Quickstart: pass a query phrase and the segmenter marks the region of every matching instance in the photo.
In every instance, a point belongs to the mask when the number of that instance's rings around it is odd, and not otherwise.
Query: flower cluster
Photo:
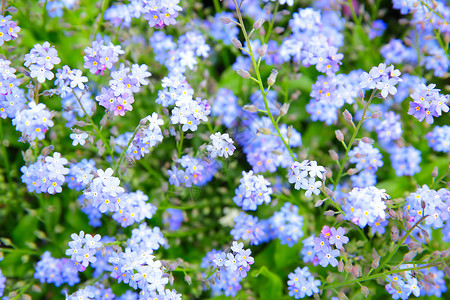
[[[178,209],[172,208],[167,208],[165,212],[163,220],[164,224],[168,224],[171,231],[174,231],[180,228],[182,224],[185,220],[183,215],[183,211]]]
[[[316,161],[305,160],[301,162],[297,162],[292,163],[288,171],[288,179],[291,184],[294,184],[294,188],[298,190],[302,189],[306,191],[304,195],[311,198],[312,194],[318,195],[320,192],[319,188],[322,186],[322,181],[316,181],[315,179],[316,177],[321,180],[325,180],[325,167],[318,165]]]
[[[52,257],[50,252],[46,251],[41,255],[41,260],[37,262],[35,269],[34,278],[38,279],[42,283],[54,284],[57,287],[65,283],[67,283],[70,287],[80,282],[78,274],[78,269],[76,265],[73,261],[66,258],[57,259]]]
[[[83,170],[82,168],[89,170],[98,176],[92,180],[93,175],[89,174],[81,178],[77,176],[77,183],[80,179],[82,182],[81,186],[87,185],[86,181],[91,184],[85,189],[83,195],[85,197],[78,200],[83,204],[84,210],[88,215],[92,224],[98,224],[98,213],[92,210],[91,207],[102,213],[113,212],[112,218],[118,222],[122,227],[126,227],[136,223],[142,222],[145,219],[151,219],[156,211],[156,207],[149,203],[147,203],[148,197],[140,191],[134,192],[126,192],[123,188],[119,186],[120,182],[118,178],[113,176],[113,171],[110,167],[104,171],[100,169],[94,171],[90,165],[86,165],[79,168]],[[80,170],[75,169],[76,172]]]
[[[172,36],[160,32],[154,33],[150,39],[150,43],[156,56],[154,57],[159,63],[164,64],[169,71],[169,77],[172,75],[183,75],[186,71],[186,69],[193,70],[198,63],[197,57],[208,57],[210,51],[210,47],[207,43],[203,35],[195,31],[188,31],[187,33],[179,37],[178,44],[172,41]]]
[[[400,57],[405,58],[402,62],[407,63],[411,61],[407,58],[413,58],[413,62],[420,61],[420,65],[425,66],[425,69],[434,71],[434,76],[440,77],[444,77],[448,70],[450,65],[450,61],[444,51],[436,40],[426,38],[433,34],[437,31],[447,35],[450,30],[448,19],[450,9],[444,1],[439,1],[430,11],[430,5],[426,2],[422,2],[417,5],[415,1],[410,1],[393,0],[393,7],[400,10],[400,14],[412,14],[410,26],[413,27],[408,37],[416,41],[409,47],[405,47],[406,51],[410,53],[409,57],[406,53]],[[415,51],[420,48],[420,52]],[[394,52],[393,55],[398,54]]]
[[[361,171],[359,174],[350,176],[355,187],[365,187],[372,186],[376,184],[376,173],[379,167],[383,166],[382,155],[379,150],[370,144],[359,141],[358,146],[349,151],[350,163],[356,163],[356,168]]]
[[[20,168],[23,174],[21,178],[26,185],[29,192],[44,193],[54,194],[62,192],[62,185],[65,181],[65,175],[69,173],[69,168],[63,167],[68,163],[67,159],[63,158],[60,153],[56,152],[51,156],[45,156],[47,157],[39,156],[37,159],[36,163]]]
[[[147,20],[150,27],[161,28],[167,25],[172,25],[176,24],[176,20],[175,20],[179,13],[183,9],[178,4],[180,0],[164,0],[158,1],[158,5],[154,4],[151,2],[143,1],[144,6],[143,8],[144,14],[144,18]]]
[[[146,1],[146,0],[133,0],[128,4],[121,3],[113,5],[106,10],[103,18],[112,22],[115,27],[130,27],[132,19],[139,19],[143,14],[145,18],[150,26],[159,29],[167,25],[172,25],[176,24],[176,18],[182,9],[178,4],[179,0]]]
[[[280,137],[262,131],[276,132],[269,117],[255,117],[253,113],[246,113],[241,116],[242,125],[245,129],[236,135],[236,140],[243,147],[243,151],[247,156],[247,160],[252,167],[254,172],[276,172],[278,167],[286,168],[291,164],[293,160],[288,150],[284,145]],[[279,128],[283,137],[288,143],[290,147],[297,147],[302,144],[301,135],[295,129],[289,130],[285,124],[280,124]],[[288,132],[290,136],[288,139]]]
[[[100,39],[92,41],[92,47],[86,47],[84,51],[85,52],[84,61],[83,67],[90,70],[91,74],[99,75],[103,75],[103,72],[107,69],[111,69],[118,60],[119,59],[119,55],[124,54],[124,51],[122,50],[120,45],[116,46],[110,42],[106,46],[104,41]]]
[[[435,228],[442,228],[444,224],[450,217],[450,191],[443,189],[436,191],[431,189],[426,185],[423,186],[406,198],[406,202],[404,208],[404,210],[409,212],[410,218],[408,221],[414,224],[424,216],[428,216],[424,221],[426,225],[431,225]]]
[[[31,72],[30,74],[31,78],[36,78],[39,83],[43,83],[46,79],[51,81],[54,77],[54,75],[51,71],[54,67],[54,65],[58,64],[62,61],[58,56],[57,50],[48,42],[44,42],[42,45],[38,44],[35,45],[28,54],[25,55],[25,60],[24,65],[29,68]]]
[[[116,212],[122,204],[121,201],[121,196],[124,192],[123,188],[119,186],[120,182],[119,178],[112,176],[114,172],[112,168],[109,168],[104,171],[101,169],[96,170],[97,177],[92,180],[88,188],[84,191],[84,195],[89,202],[102,213],[109,212]]]
[[[399,77],[401,73],[399,70],[395,69],[393,65],[387,67],[385,63],[381,63],[376,67],[372,67],[369,73],[365,72],[361,74],[359,86],[364,89],[376,89],[380,90],[381,96],[386,99],[389,94],[394,96],[397,92],[397,88],[394,86],[399,82],[403,80]]]
[[[270,195],[274,192],[270,186],[270,182],[265,179],[263,175],[254,175],[253,171],[246,172],[242,171],[242,176],[239,187],[235,191],[235,197],[233,197],[233,201],[244,210],[256,210],[257,206],[263,204],[264,202],[267,204],[271,202],[271,198]]]
[[[292,30],[292,35],[288,38],[284,40],[280,48],[281,57],[285,61],[292,57],[294,61],[302,61],[302,64],[307,67],[315,64],[317,71],[331,75],[337,72],[344,54],[338,53],[338,49],[343,43],[343,37],[340,32],[343,27],[342,19],[333,11],[322,12],[308,7],[303,9],[299,9],[298,13],[293,13],[289,25]]]
[[[302,229],[303,225],[304,218],[298,214],[299,208],[295,205],[290,204],[292,203],[285,203],[283,207],[279,211],[275,212],[269,220],[269,226],[272,231],[274,236],[278,238],[281,242],[281,244],[287,244],[290,248],[298,242],[298,241],[304,234]]]
[[[210,284],[214,294],[223,293],[227,296],[235,296],[237,292],[241,289],[240,281],[246,277],[251,265],[254,263],[254,259],[251,255],[251,249],[243,249],[244,244],[233,241],[230,252],[226,252],[214,250],[208,253],[203,259],[201,265],[202,268],[206,268],[211,267],[220,270],[212,275],[210,280],[213,279],[215,280]]]
[[[234,227],[230,232],[234,239],[237,240],[241,239],[245,241],[249,241],[251,245],[258,245],[262,243],[270,240],[269,223],[267,220],[263,220],[259,221],[259,218],[248,215],[242,212],[233,219],[235,223]]]
[[[321,284],[320,280],[315,279],[315,278],[310,272],[308,267],[301,268],[297,267],[294,272],[289,274],[288,277],[289,279],[287,283],[288,284],[289,296],[293,297],[296,299],[304,298],[306,296],[310,297],[314,294],[320,293],[318,288]]]
[[[165,290],[165,286],[168,282],[168,276],[164,273],[165,268],[160,261],[156,260],[156,256],[152,255],[154,251],[160,248],[160,246],[166,245],[166,242],[158,227],[148,228],[144,222],[137,228],[132,230],[132,236],[127,242],[127,246],[124,251],[119,253],[112,251],[108,257],[108,262],[114,266],[110,276],[126,284],[135,289],[140,288],[142,296],[149,297],[159,298],[158,295],[162,297],[166,295],[165,299],[179,299],[181,295],[177,295],[175,291]]]
[[[1,46],[6,42],[13,40],[14,40],[18,37],[18,33],[21,29],[15,22],[11,20],[11,16],[5,16],[0,15],[0,46]]]
[[[233,38],[238,38],[239,29],[229,23],[225,25],[221,20],[221,19],[227,18],[234,22],[235,20],[232,13],[228,12],[222,12],[214,15],[214,19],[210,22],[205,20],[206,25],[210,30],[210,34],[213,39],[222,43],[225,45],[231,45]]]
[[[141,191],[139,190],[135,192],[131,192],[123,193],[121,197],[120,196],[119,208],[113,213],[112,218],[118,222],[122,227],[126,227],[131,225],[135,223],[139,223],[146,219],[151,219],[156,212],[157,208],[150,203],[146,203],[150,198]]]
[[[102,284],[98,283],[94,283],[96,284],[91,286],[86,286],[85,288],[77,290],[76,292],[70,295],[66,295],[66,299],[69,300],[76,300],[83,299],[96,300],[100,300],[121,299],[119,298],[115,298],[115,294],[113,292],[111,288],[105,288]]]
[[[177,161],[183,169],[176,166],[172,166],[172,170],[168,170],[169,179],[169,183],[176,186],[180,186],[190,187],[193,185],[198,186],[202,186],[211,180],[213,176],[216,172],[221,166],[219,162],[215,160],[210,160],[206,161],[199,158],[193,158],[188,155],[184,155],[184,156],[177,160]]]
[[[440,90],[435,88],[436,84],[430,84],[427,86],[422,83],[416,87],[410,96],[414,100],[409,103],[409,107],[408,114],[413,116],[421,122],[425,119],[428,124],[434,123],[434,118],[441,116],[443,112],[449,112],[449,108],[446,103],[449,102],[448,96],[440,94]]]
[[[71,163],[70,166],[69,171],[66,177],[66,181],[68,188],[73,189],[77,191],[80,191],[86,188],[90,183],[94,177],[94,175],[92,175],[96,173],[95,161],[92,159],[88,160],[84,158],[80,162],[76,163]]]
[[[349,104],[353,104],[358,95],[359,87],[355,79],[359,77],[360,71],[353,71],[348,74],[338,74],[330,76],[326,76],[321,75],[317,77],[317,81],[312,86],[312,90],[310,94],[311,98],[310,102],[306,107],[307,112],[310,114],[313,121],[322,121],[329,125],[338,119],[337,111],[347,103]]]
[[[447,153],[450,153],[450,127],[449,125],[445,125],[443,126],[436,126],[432,131],[427,133],[425,137],[428,141],[429,146],[435,151],[439,151]]]
[[[15,117],[12,121],[12,123],[16,128],[16,130],[22,132],[22,141],[32,141],[36,139],[43,140],[48,129],[54,125],[54,123],[52,120],[52,114],[48,110],[46,106],[42,103],[37,104],[33,101],[30,101],[27,108],[20,111],[16,113]]]
[[[444,279],[445,275],[444,271],[440,271],[435,267],[425,269],[422,269],[418,271],[421,276],[417,276],[414,272],[410,270],[402,272],[402,275],[396,274],[388,275],[387,278],[388,283],[385,286],[386,291],[392,295],[393,299],[409,299],[411,294],[417,297],[431,296],[440,297],[448,290]],[[415,267],[413,264],[403,264],[398,268],[401,270]]]
[[[66,94],[61,103],[63,109],[62,116],[67,120],[66,127],[73,127],[77,120],[77,116],[81,118],[85,116],[85,112],[90,116],[94,113],[96,106],[95,101],[91,97],[91,93],[77,89],[74,89],[71,94]]]
[[[46,4],[46,9],[48,13],[48,16],[52,18],[57,17],[62,17],[64,13],[64,9],[66,9],[70,10],[75,8],[79,3],[79,1],[75,0],[55,0],[49,1],[43,0],[39,0],[40,3]]]
[[[411,294],[417,297],[421,296],[420,295],[421,289],[418,281],[411,271],[405,271],[403,276],[396,274],[388,275],[386,279],[389,283],[385,285],[385,288],[388,293],[392,294],[393,299],[408,299]],[[400,266],[400,269],[403,269],[414,266],[405,264]]]
[[[386,64],[413,63],[417,61],[417,53],[414,48],[410,47],[406,47],[401,40],[397,39],[391,39],[390,42],[383,46],[380,51],[381,54],[385,60]]]
[[[60,95],[63,99],[72,94],[72,90],[76,88],[80,90],[85,90],[85,84],[88,80],[86,76],[82,76],[82,71],[77,69],[72,70],[69,66],[65,65],[62,69],[58,69],[56,75],[55,85],[56,85]],[[78,97],[78,95],[75,96]]]
[[[394,146],[393,148],[389,149],[392,168],[394,169],[397,176],[412,176],[417,173],[421,170],[419,164],[422,160],[420,151],[411,146],[406,147],[402,147]]]
[[[383,115],[383,119],[374,128],[376,132],[378,137],[378,141],[384,145],[388,144],[389,142],[397,140],[401,138],[403,132],[400,121],[400,115],[395,114],[395,113],[391,111]]]
[[[356,187],[349,193],[342,208],[345,214],[344,219],[348,220],[362,228],[366,227],[368,225],[371,227],[380,223],[386,219],[386,205],[385,200],[389,199],[390,197],[384,189],[379,189],[373,186],[362,188]]]
[[[134,108],[130,105],[135,102],[133,94],[139,92],[141,85],[148,85],[147,77],[151,76],[151,73],[147,71],[148,67],[145,65],[132,64],[131,69],[120,63],[119,69],[111,72],[112,79],[109,82],[109,88],[102,88],[102,93],[98,96],[96,98],[100,105],[106,108],[106,110],[112,113],[116,116],[119,115],[123,117],[126,111],[130,111]]]
[[[90,263],[94,263],[97,259],[95,255],[104,244],[100,241],[101,237],[98,233],[94,236],[87,234],[85,235],[84,231],[80,231],[78,235],[74,232],[71,236],[72,240],[68,244],[69,248],[65,252],[66,255],[71,256],[71,260],[75,262],[78,267],[80,271],[84,271],[86,267],[88,267]]]
[[[127,132],[123,134],[118,136],[115,140],[116,147],[115,149],[117,153],[121,153],[125,149],[127,155],[137,160],[143,157],[150,152],[150,149],[154,147],[158,144],[163,140],[162,132],[160,126],[164,125],[164,121],[154,112],[153,114],[148,116],[141,120],[140,127],[134,137],[132,132]],[[130,145],[128,146],[129,141],[133,136],[133,139]]]
[[[313,240],[314,244],[314,250],[320,265],[325,268],[329,263],[332,267],[336,267],[338,264],[336,257],[340,256],[340,250],[343,249],[343,245],[349,242],[349,238],[345,236],[345,229],[341,227],[335,229],[334,227],[330,228],[328,226],[324,226],[319,237],[315,237]],[[336,249],[332,249],[334,245]]]
[[[212,110],[211,108],[212,115],[218,117],[220,115],[222,124],[228,128],[234,127],[237,123],[237,120],[240,115],[242,110],[238,104],[238,99],[230,89],[222,88],[218,90],[215,100],[213,101]]]
[[[25,104],[27,100],[22,89],[19,88],[20,82],[16,77],[16,69],[10,67],[11,61],[0,58],[0,117],[4,119],[8,117],[9,118],[14,118],[17,113],[21,111]]]
[[[227,158],[233,154],[235,150],[234,141],[229,137],[228,133],[222,134],[219,132],[214,133],[216,134],[211,134],[210,137],[212,144],[208,145],[207,147],[207,151],[209,151],[209,154],[211,158],[215,158],[218,156]]]

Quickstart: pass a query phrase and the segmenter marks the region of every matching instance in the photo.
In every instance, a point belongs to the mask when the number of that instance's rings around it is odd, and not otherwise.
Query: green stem
[[[91,117],[84,108],[79,97],[78,97],[74,91],[73,90],[73,94],[77,100],[86,117],[87,117],[91,124],[94,128],[97,133],[97,136],[102,140],[105,145],[106,148],[110,154],[113,164],[115,164],[115,162],[114,155],[111,148],[110,148],[109,144],[106,139],[102,134],[97,125],[96,125]]]
[[[377,90],[378,89],[374,89],[368,101],[366,107],[365,105],[364,110],[360,120],[357,125],[355,130],[346,149],[346,152],[342,162],[340,163],[340,167],[336,178],[334,188],[333,186],[333,191],[335,191],[337,186],[338,185],[343,174],[343,170],[347,161],[349,157],[348,156],[349,152],[351,149],[354,141],[365,119],[365,116],[370,105],[374,97]]]
[[[450,164],[447,168],[446,172],[442,175],[436,180],[435,181],[432,185],[430,189],[435,189],[438,185],[444,178],[450,174]]]
[[[272,18],[271,22],[269,23],[269,27],[264,41],[266,45],[269,42],[270,36],[274,26],[275,20],[279,5],[279,1],[276,1],[275,7]]]
[[[114,169],[114,173],[117,174],[118,174],[118,170],[127,151],[134,139],[137,133],[140,128],[140,125],[138,125],[135,130],[132,136],[129,140],[126,147],[122,150],[121,154],[118,161],[116,163]]]
[[[354,280],[342,282],[334,284],[328,285],[325,284],[322,288],[325,289],[332,289],[344,286],[351,285],[356,283],[370,280],[375,279],[389,275],[393,274],[397,274],[401,272],[412,271],[416,271],[422,269],[426,269],[434,266],[438,266],[444,264],[441,262],[435,262],[437,263],[428,264],[424,266],[413,267],[409,268],[401,269],[397,270],[389,271],[368,276],[365,276]],[[448,264],[449,261],[444,262]]]
[[[221,13],[221,4],[220,6],[219,0],[213,0],[213,2],[216,13]]]
[[[178,159],[179,158],[180,158],[182,153],[182,149],[184,137],[184,133],[181,128],[181,125],[180,127],[180,140],[177,144]]]
[[[11,173],[11,169],[8,156],[8,152],[4,143],[5,140],[3,130],[3,120],[0,120],[0,141],[1,147],[3,154],[4,163],[6,176],[8,181],[9,189],[13,193],[14,199],[17,199],[16,194],[16,189],[14,188]]]
[[[375,269],[381,269],[388,263],[389,263],[392,258],[403,244],[407,237],[410,235],[414,228],[416,228],[424,219],[428,217],[429,216],[423,216],[415,225],[410,228],[402,238],[395,248],[378,268]]]
[[[103,23],[104,19],[104,14],[109,5],[110,0],[102,0],[101,8],[100,9],[100,13],[97,18],[97,20],[95,26],[92,26],[95,28],[94,37],[93,36],[94,40],[96,36],[100,31],[100,29]]]
[[[236,0],[233,0],[239,20],[240,26],[242,30],[243,34],[248,46],[248,52],[251,58],[255,71],[257,78],[257,82],[260,88],[263,98],[266,110],[269,117],[280,138],[294,161],[297,161],[290,147],[286,141],[283,137],[275,120],[270,110],[267,99],[267,95],[264,87],[262,81],[260,73],[258,64],[254,57],[250,42],[245,26],[240,9],[238,5]]]

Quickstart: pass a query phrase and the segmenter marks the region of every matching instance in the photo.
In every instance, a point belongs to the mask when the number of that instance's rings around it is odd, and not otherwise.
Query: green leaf
[[[12,239],[16,245],[20,247],[24,247],[26,246],[26,242],[33,242],[35,239],[34,231],[37,229],[38,220],[35,216],[29,215],[25,215],[19,222],[15,229],[13,230],[12,235]]]
[[[282,289],[283,285],[280,277],[274,273],[268,270],[266,266],[262,266],[259,270],[255,270],[252,275],[254,277],[259,277],[259,275],[263,275],[264,279],[260,277],[258,280],[259,292],[262,299],[280,299],[282,295],[283,290]]]

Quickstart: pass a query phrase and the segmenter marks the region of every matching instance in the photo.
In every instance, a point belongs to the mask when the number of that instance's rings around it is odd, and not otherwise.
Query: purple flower
[[[340,256],[340,251],[336,249],[334,250],[330,249],[332,248],[328,246],[323,252],[319,252],[318,255],[318,257],[320,261],[320,265],[324,267],[326,267],[329,263],[332,267],[336,267],[338,264],[336,257]]]
[[[330,227],[325,225],[321,231],[321,232],[326,239],[328,239],[332,236],[332,232],[331,234],[333,228],[330,229]]]
[[[325,238],[323,234],[320,234],[319,237],[315,237],[313,241],[315,246],[314,245],[314,250],[317,252],[326,250],[329,246],[329,242],[328,239]]]
[[[329,240],[329,242],[332,246],[333,244],[337,247],[335,248],[341,249],[343,245],[348,243],[349,239],[348,237],[344,236],[345,232],[345,229],[341,227],[340,226],[337,230],[333,227],[331,230],[332,235]]]

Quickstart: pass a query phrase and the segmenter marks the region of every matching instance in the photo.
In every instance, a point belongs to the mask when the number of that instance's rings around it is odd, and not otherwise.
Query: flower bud
[[[323,213],[325,216],[334,216],[335,212],[332,210],[328,210]]]
[[[339,261],[338,266],[338,272],[341,272],[341,274],[344,270],[344,265],[343,261]]]
[[[369,294],[369,289],[365,286],[361,286],[361,293],[365,296],[363,297],[367,298]]]
[[[259,128],[257,132],[265,135],[269,135],[273,132],[271,132],[270,129],[266,128]]]
[[[394,211],[391,209],[389,209],[389,214],[392,219],[395,219],[396,218],[396,214],[395,211]]]
[[[450,278],[450,267],[446,266],[445,268],[444,266],[444,271],[447,277]]]
[[[378,268],[380,259],[380,257],[379,257],[375,259],[374,260],[372,263],[372,268],[374,269]]]
[[[289,109],[290,105],[289,103],[285,103],[281,106],[280,111],[280,116],[282,116],[286,115]]]
[[[417,252],[415,251],[409,251],[409,252],[405,254],[403,258],[404,262],[409,262],[416,256]]]
[[[230,18],[226,17],[221,17],[220,16],[219,21],[225,24],[227,24],[231,23],[232,20]]]
[[[347,172],[350,176],[356,174],[359,170],[360,169],[354,168],[350,168]]]
[[[433,170],[432,175],[433,178],[436,178],[438,175],[438,169],[436,166]]]
[[[403,219],[403,212],[399,210],[398,212],[397,210],[397,217],[399,221],[402,221]]]
[[[243,108],[243,110],[251,112],[257,112],[258,110],[258,108],[254,105],[244,105]]]
[[[290,139],[292,137],[293,129],[293,125],[289,125],[288,128],[287,133],[287,137]]]
[[[383,115],[382,112],[378,111],[376,112],[374,112],[371,117],[374,119],[378,119],[379,118]]]
[[[337,153],[335,153],[337,152],[333,150],[329,150],[329,153],[332,160],[337,161],[339,158]]]
[[[273,86],[275,84],[278,72],[278,70],[274,69],[273,68],[269,77],[268,76],[267,82],[269,86]]]
[[[368,137],[363,137],[362,140],[363,142],[369,144],[373,144],[374,142],[374,140]]]
[[[337,140],[341,142],[344,140],[344,136],[341,130],[336,130],[335,133]]]
[[[392,287],[393,288],[398,291],[401,291],[401,287],[399,285],[396,281],[391,281],[391,283],[390,283]]]
[[[331,197],[335,196],[334,195],[334,192],[326,186],[324,186],[326,193]]]
[[[352,121],[352,115],[348,112],[347,108],[343,113],[344,118],[348,121],[350,121],[348,122]]]
[[[425,209],[426,208],[426,204],[424,200],[423,201],[422,199],[421,204],[422,209]]]
[[[231,41],[234,46],[239,49],[242,49],[242,44],[238,39],[234,38],[233,38]]]
[[[255,22],[253,26],[253,29],[256,30],[260,29],[263,24],[265,21],[265,19],[261,18]]]
[[[341,300],[349,300],[349,298],[345,295],[346,294],[342,292],[338,294],[338,299]]]
[[[399,232],[397,227],[395,226],[394,225],[391,229],[391,239],[394,243],[395,242],[399,239]]]
[[[315,207],[320,207],[323,203],[325,201],[321,200],[319,200],[315,203]]]
[[[265,44],[261,46],[257,51],[257,52],[260,57],[264,57],[266,55],[268,46],[269,45]]]
[[[247,79],[251,77],[251,74],[247,71],[241,69],[237,71],[238,75],[239,75],[243,78]]]

